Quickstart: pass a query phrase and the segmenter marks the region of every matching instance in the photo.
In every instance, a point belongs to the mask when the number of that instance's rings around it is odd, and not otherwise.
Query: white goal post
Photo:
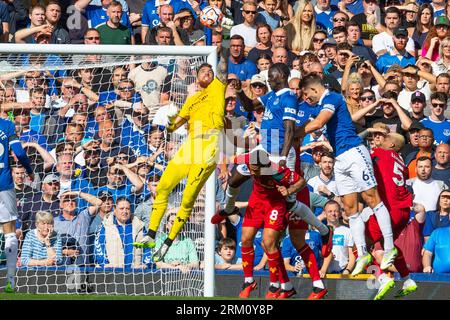
[[[205,57],[207,62],[212,65],[214,71],[217,75],[217,56],[216,47],[208,46],[158,46],[142,45],[138,46],[134,45],[58,45],[50,44],[46,45],[26,44],[0,44],[0,56],[11,54],[17,55],[21,54],[62,55],[126,55],[130,56],[134,55],[171,56],[200,56]],[[204,245],[204,291],[203,293],[205,297],[213,297],[215,284],[214,275],[215,230],[215,226],[210,223],[210,220],[215,211],[215,202],[216,178],[214,173],[209,178],[205,187],[206,191],[205,198]],[[52,69],[57,70],[57,67],[52,66]]]

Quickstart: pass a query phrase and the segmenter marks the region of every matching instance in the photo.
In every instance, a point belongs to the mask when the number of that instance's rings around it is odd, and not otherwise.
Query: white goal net
[[[165,129],[169,105],[174,105],[180,108],[187,97],[196,91],[196,72],[201,63],[215,61],[214,48],[188,49],[195,52],[170,52],[170,47],[144,48],[121,47],[117,54],[113,54],[115,46],[101,46],[95,49],[79,46],[66,47],[49,45],[52,51],[31,46],[15,51],[0,45],[0,115],[14,122],[17,134],[32,163],[35,174],[35,181],[29,181],[23,168],[19,166],[11,154],[12,170],[18,205],[17,235],[20,239],[16,285],[17,291],[24,293],[76,293],[185,296],[200,296],[205,294],[205,277],[213,282],[211,249],[214,239],[205,242],[205,213],[208,209],[207,191],[214,193],[211,182],[201,191],[189,220],[162,263],[152,263],[152,250],[135,249],[131,243],[140,241],[147,230],[156,187],[166,165],[186,137],[187,131],[184,127],[169,135]],[[171,194],[168,209],[157,234],[157,247],[162,244],[182,198],[184,186],[183,180]],[[0,289],[4,287],[6,271],[5,262],[2,258],[2,242],[0,236]]]

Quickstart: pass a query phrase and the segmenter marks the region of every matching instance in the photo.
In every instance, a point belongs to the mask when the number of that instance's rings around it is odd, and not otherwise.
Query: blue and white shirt
[[[91,28],[96,28],[103,24],[105,24],[109,19],[106,8],[99,6],[88,5],[85,10],[85,15],[88,21],[88,26]],[[132,35],[133,34],[132,27],[130,22],[128,13],[125,11],[123,11],[120,23],[130,29]]]
[[[284,120],[291,120],[297,123],[298,117],[297,115],[298,111],[298,103],[296,95],[287,87],[276,92],[272,91],[263,96],[259,97],[258,99],[265,108],[264,114],[261,125],[261,136],[262,134],[261,143],[262,147],[268,152],[275,155],[281,153],[284,143],[284,136],[285,132],[284,125]]]
[[[24,166],[27,172],[30,173],[33,171],[30,165],[29,160],[25,152],[22,147],[19,139],[16,134],[14,125],[10,120],[0,119],[0,191],[3,191],[13,189],[14,187],[10,165],[9,159],[10,151],[10,147],[18,159],[20,163]]]
[[[434,139],[434,144],[437,145],[444,143],[449,144],[450,142],[450,121],[446,119],[442,121],[435,121],[430,118],[431,117],[426,117],[426,118],[420,121],[425,127],[430,129],[433,131]]]
[[[337,156],[349,150],[362,144],[362,140],[357,134],[345,101],[342,95],[326,90],[319,101],[318,106],[321,110],[321,112],[331,112],[333,115],[327,125],[327,134],[331,145],[335,151],[335,155]]]
[[[251,61],[245,58],[241,58],[243,59],[238,63],[233,63],[229,57],[228,62],[228,71],[227,69],[228,74],[233,73],[231,74],[235,74],[238,76],[239,80],[244,81],[249,80],[251,79],[253,75],[257,74],[258,72],[256,65]]]
[[[333,23],[333,18],[338,9],[336,6],[330,6],[330,7],[327,11],[323,11],[316,6],[314,8],[316,19],[316,25],[320,27],[327,32],[328,36],[332,37]]]

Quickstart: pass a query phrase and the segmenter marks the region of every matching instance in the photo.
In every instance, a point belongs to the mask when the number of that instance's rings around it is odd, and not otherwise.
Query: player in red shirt
[[[306,185],[306,181],[296,173],[291,171],[286,167],[280,167],[270,161],[268,153],[263,150],[256,150],[251,153],[236,157],[235,163],[246,163],[253,177],[253,192],[250,196],[242,227],[242,262],[245,278],[243,288],[239,296],[243,298],[248,298],[250,294],[257,286],[253,278],[253,266],[254,256],[253,241],[258,229],[264,228],[262,245],[268,257],[270,284],[269,290],[266,295],[267,298],[277,298],[281,299],[293,296],[296,292],[289,280],[279,248],[280,237],[287,226],[287,214],[285,196],[295,193]]]
[[[391,133],[385,136],[380,148],[374,148],[371,155],[374,167],[374,171],[378,186],[378,191],[382,200],[385,204],[390,213],[394,240],[396,240],[401,233],[406,227],[410,217],[410,213],[413,202],[413,196],[406,188],[405,183],[408,171],[401,157],[397,152],[404,146],[404,137],[395,133]],[[406,279],[403,289],[398,292],[397,296],[403,296],[415,291],[417,288],[416,282],[409,278],[409,271],[407,266],[401,249],[397,247],[398,255],[394,261],[394,265],[402,277]],[[375,243],[381,241],[383,236],[375,216],[372,214],[367,222],[366,235]],[[381,271],[379,279],[381,285],[375,299],[378,300],[383,298],[395,285],[394,281]]]

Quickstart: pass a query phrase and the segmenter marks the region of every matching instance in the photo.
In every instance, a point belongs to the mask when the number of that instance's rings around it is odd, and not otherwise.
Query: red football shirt
[[[378,186],[377,187],[379,193],[382,200],[390,212],[393,209],[407,208],[411,207],[413,198],[411,193],[406,189],[405,185],[408,170],[400,156],[395,151],[378,148],[374,148],[371,155],[373,163],[374,171]]]

